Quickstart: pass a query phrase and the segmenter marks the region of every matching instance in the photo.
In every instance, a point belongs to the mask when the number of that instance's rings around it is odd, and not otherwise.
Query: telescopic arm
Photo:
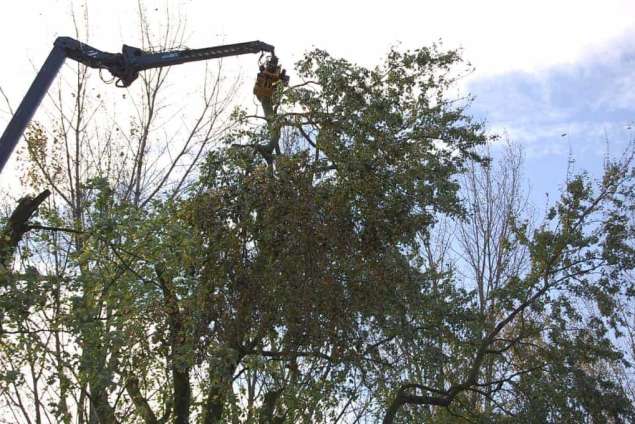
[[[121,53],[110,53],[102,51],[68,37],[60,37],[55,40],[53,48],[5,130],[0,139],[0,173],[10,157],[24,131],[67,57],[77,61],[89,67],[108,70],[117,80],[117,87],[127,87],[137,78],[140,71],[190,62],[252,53],[269,52],[275,58],[273,46],[260,41],[232,44],[199,49],[188,49],[160,52],[146,52],[138,48],[124,45]]]

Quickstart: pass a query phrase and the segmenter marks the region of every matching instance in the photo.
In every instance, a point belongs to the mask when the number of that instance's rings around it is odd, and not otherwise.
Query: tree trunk
[[[171,281],[165,274],[166,272],[162,264],[156,265],[156,272],[162,291],[164,299],[164,305],[168,320],[169,328],[169,336],[171,356],[171,368],[173,380],[173,409],[175,413],[175,424],[189,424],[189,414],[191,399],[191,390],[189,378],[190,367],[186,359],[181,358],[187,342],[186,334],[186,330],[182,312],[173,286]]]
[[[203,424],[218,424],[223,422],[222,417],[224,410],[224,404],[227,395],[232,388],[232,379],[236,369],[242,358],[237,358],[235,362],[227,365],[227,367],[218,374],[213,374],[213,370],[210,371],[210,388],[204,405],[203,416]]]
[[[175,364],[174,364],[172,369],[174,389],[174,403],[173,403],[175,414],[175,424],[189,424],[189,413],[191,398],[191,394],[189,376],[189,368],[182,368]]]

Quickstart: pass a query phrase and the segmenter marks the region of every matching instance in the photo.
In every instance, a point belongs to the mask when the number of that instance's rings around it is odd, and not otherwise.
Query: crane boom
[[[134,47],[124,46],[124,55],[129,55],[128,62],[140,70],[163,66],[169,66],[194,61],[212,59],[251,53],[259,53],[263,51],[274,53],[274,47],[266,43],[259,41],[253,41],[251,42],[240,43],[197,49],[191,49],[153,53],[144,53]]]
[[[69,37],[59,37],[54,41],[54,46],[5,130],[0,139],[0,173],[4,167],[23,133],[53,81],[57,75],[66,58],[72,59],[92,68],[108,70],[117,80],[117,87],[126,87],[133,83],[140,71],[190,62],[254,53],[269,52],[275,59],[274,46],[260,41],[254,41],[197,49],[187,49],[158,52],[147,52],[135,47],[123,45],[121,53],[108,53],[95,48]]]

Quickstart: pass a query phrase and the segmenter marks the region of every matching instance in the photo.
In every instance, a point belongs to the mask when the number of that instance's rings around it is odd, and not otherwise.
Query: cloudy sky
[[[489,128],[524,146],[526,155],[526,173],[530,181],[535,203],[547,192],[555,195],[565,174],[568,157],[573,156],[579,169],[586,168],[598,174],[606,151],[617,154],[633,136],[635,122],[635,1],[603,0],[560,0],[524,2],[505,0],[449,0],[438,2],[394,0],[386,1],[335,1],[305,2],[281,0],[274,2],[187,0],[160,1],[146,0],[151,19],[162,20],[167,8],[188,20],[187,46],[196,47],[260,39],[275,45],[279,56],[290,65],[306,50],[317,46],[365,65],[374,65],[392,45],[415,48],[441,39],[447,48],[462,48],[464,56],[475,68],[462,87],[476,96],[471,113],[487,121]],[[57,35],[73,35],[70,0],[23,0],[6,2],[0,15],[0,37],[3,51],[0,84],[14,105],[18,103]],[[136,2],[131,0],[88,1],[89,43],[103,50],[118,51],[122,43],[133,44],[136,39]],[[243,74],[251,75],[254,59],[242,57],[234,60],[231,64]],[[8,119],[6,108],[0,104],[0,128],[4,128]],[[75,10],[81,12],[81,1],[75,1]]]

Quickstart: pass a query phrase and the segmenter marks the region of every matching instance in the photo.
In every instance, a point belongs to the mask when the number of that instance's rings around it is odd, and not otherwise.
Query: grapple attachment
[[[266,63],[265,65],[261,65],[256,80],[254,87],[253,92],[258,98],[265,97],[271,97],[275,89],[278,84],[288,85],[289,78],[286,74],[286,70],[282,69],[280,65],[278,65],[278,58],[273,54]]]

